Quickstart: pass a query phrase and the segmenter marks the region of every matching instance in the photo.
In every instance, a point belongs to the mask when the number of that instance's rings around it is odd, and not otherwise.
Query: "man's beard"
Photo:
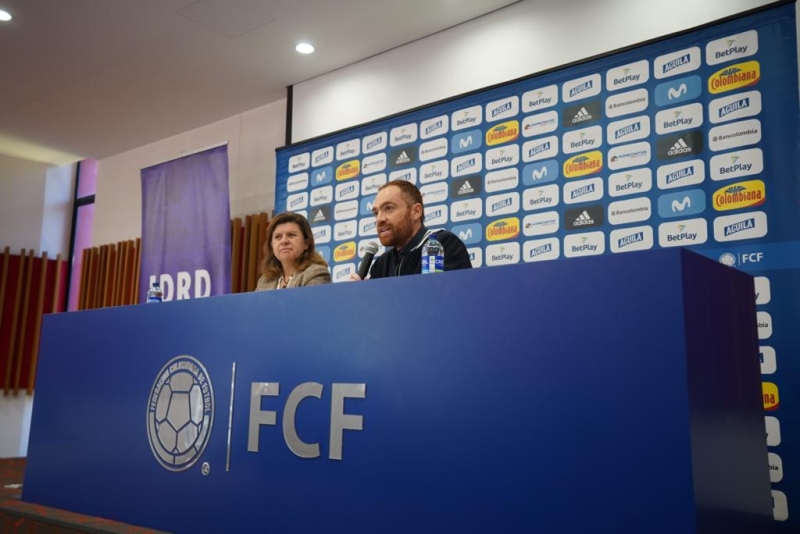
[[[379,237],[382,245],[389,247],[403,247],[414,235],[411,216],[409,215],[396,225],[389,225],[391,232],[391,239],[387,236],[380,234]],[[387,241],[383,241],[385,237]]]

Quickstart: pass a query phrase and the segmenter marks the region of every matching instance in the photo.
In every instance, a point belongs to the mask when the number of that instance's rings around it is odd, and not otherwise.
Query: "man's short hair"
[[[393,180],[380,187],[379,191],[390,186],[394,186],[400,189],[402,196],[411,207],[418,202],[422,207],[421,217],[424,221],[424,206],[422,196],[418,188],[411,182],[404,180]]]

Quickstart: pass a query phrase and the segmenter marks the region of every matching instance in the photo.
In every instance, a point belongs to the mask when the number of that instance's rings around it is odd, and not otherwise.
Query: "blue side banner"
[[[796,176],[798,100],[795,5],[787,4],[594,61],[460,98],[278,151],[276,210],[301,212],[309,218],[322,253],[331,265],[334,282],[346,281],[354,270],[366,242],[378,239],[369,207],[380,185],[398,179],[416,182],[425,198],[427,226],[449,228],[466,241],[474,267],[541,261],[669,247],[686,247],[755,276],[767,436],[775,515],[780,533],[800,530],[800,516],[790,514],[790,501],[800,499],[800,447],[800,407],[798,401],[800,334],[796,330],[800,292],[799,225],[800,183]]]

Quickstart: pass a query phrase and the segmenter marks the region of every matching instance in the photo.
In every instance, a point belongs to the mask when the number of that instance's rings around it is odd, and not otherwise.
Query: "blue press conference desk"
[[[26,501],[175,532],[360,532],[759,533],[771,532],[771,501],[761,395],[752,278],[688,252],[663,250],[401,278],[46,316],[23,496]]]

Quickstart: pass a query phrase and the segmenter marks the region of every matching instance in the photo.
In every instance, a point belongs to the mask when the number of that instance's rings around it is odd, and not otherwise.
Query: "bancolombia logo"
[[[696,155],[702,153],[704,148],[703,132],[697,130],[675,135],[665,136],[658,139],[657,144],[657,157],[663,160]]]
[[[210,438],[214,417],[214,395],[211,380],[205,368],[200,361],[189,355],[182,355],[172,359],[160,370],[155,380],[148,398],[147,421],[148,438],[152,452],[158,461],[165,469],[175,472],[184,471],[192,466],[202,454]]]
[[[715,94],[739,89],[752,86],[756,84],[760,81],[760,64],[756,61],[749,61],[725,67],[713,74],[708,80],[708,89],[710,93]]]
[[[713,205],[715,210],[720,211],[725,211],[758,206],[764,203],[765,199],[765,183],[761,180],[751,180],[749,181],[739,182],[717,190],[713,196]]]

